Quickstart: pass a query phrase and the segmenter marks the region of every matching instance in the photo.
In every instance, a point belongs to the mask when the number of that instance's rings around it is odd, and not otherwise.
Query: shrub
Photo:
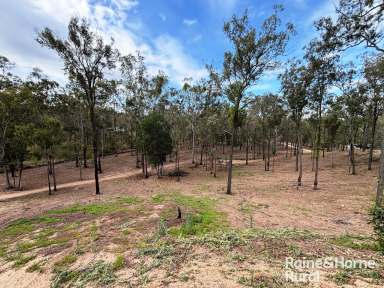
[[[373,225],[374,230],[377,236],[379,249],[380,249],[383,254],[384,252],[384,208],[376,205],[371,209],[370,216],[371,214],[371,222]]]

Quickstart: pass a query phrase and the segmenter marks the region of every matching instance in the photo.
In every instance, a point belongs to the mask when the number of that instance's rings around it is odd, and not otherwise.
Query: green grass
[[[338,285],[342,285],[347,284],[351,281],[352,275],[351,271],[347,270],[341,270],[343,271],[339,271],[334,274],[330,276],[330,280],[331,279]]]
[[[44,215],[45,216],[36,217],[32,219],[34,221],[40,223],[44,223],[48,224],[57,223],[61,221],[63,219],[59,218],[51,217]]]
[[[50,210],[47,214],[63,214],[82,213],[92,215],[100,215],[123,211],[126,209],[125,205],[130,205],[135,204],[140,202],[139,198],[133,197],[121,197],[114,201],[109,202],[105,202],[86,204],[78,204],[68,207],[62,209]]]
[[[9,260],[11,260],[14,262],[13,265],[14,268],[18,268],[22,267],[26,264],[32,260],[36,258],[36,255],[30,255],[26,256],[21,253],[19,253],[15,255],[10,257]]]
[[[56,232],[53,228],[46,228],[42,230],[31,240],[19,242],[16,244],[16,248],[19,252],[24,253],[25,253],[34,249],[38,248],[42,248],[54,245],[67,243],[70,239],[62,238],[48,238],[51,236]]]
[[[228,226],[226,219],[225,214],[216,210],[215,207],[215,202],[213,199],[206,197],[198,197],[179,194],[172,194],[171,197],[172,201],[181,208],[182,212],[187,215],[183,224],[181,227],[173,227],[169,229],[169,234],[176,236],[196,235],[197,236],[221,230]]]
[[[353,249],[358,250],[368,250],[377,251],[378,249],[377,245],[374,240],[368,237],[350,235],[346,234],[346,235],[331,239],[331,243],[336,245]]]
[[[4,229],[0,230],[0,234],[4,237],[13,237],[21,235],[26,234],[33,231],[35,229],[35,225],[33,220],[24,219],[20,219],[11,223],[7,226]]]
[[[26,272],[32,273],[35,272],[41,273],[45,271],[44,270],[43,267],[39,264],[41,263],[35,263],[33,264],[29,267],[26,269]]]
[[[65,256],[60,260],[58,261],[54,264],[55,270],[60,270],[66,267],[70,267],[69,266],[77,261],[77,256],[72,254],[70,254]]]
[[[125,259],[123,255],[118,255],[112,265],[113,270],[116,271],[120,270],[125,267],[126,263],[125,264]]]
[[[162,194],[155,194],[157,195],[153,195],[151,198],[152,202],[156,204],[158,204],[163,203],[166,199],[166,195]]]

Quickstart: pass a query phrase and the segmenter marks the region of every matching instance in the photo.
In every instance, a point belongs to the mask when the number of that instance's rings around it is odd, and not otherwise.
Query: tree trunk
[[[138,150],[136,149],[135,148],[136,160],[136,168],[140,168],[139,162],[140,163]]]
[[[319,165],[320,148],[321,140],[321,122],[322,110],[322,106],[320,103],[318,114],[318,124],[316,145],[315,164],[315,174],[314,185],[314,189],[315,191],[318,187],[318,183]]]
[[[376,194],[376,206],[381,207],[382,207],[383,196],[384,186],[384,138],[382,135],[381,138],[380,152],[381,150],[380,159],[380,163],[379,176]]]
[[[149,177],[148,170],[148,161],[145,153],[144,155],[144,159],[143,157],[144,161],[143,163],[144,169],[144,174],[145,178],[148,178]]]
[[[224,133],[223,143],[222,150],[222,154],[225,154],[225,146],[227,143],[226,134]]]
[[[79,155],[78,151],[75,151],[76,155],[75,153],[75,168],[78,168],[79,166]]]
[[[98,146],[97,127],[96,118],[94,112],[94,107],[91,107],[90,111],[90,115],[92,127],[93,153],[94,168],[95,186],[95,193],[96,195],[100,195],[99,179],[98,174]]]
[[[145,178],[145,163],[144,165],[145,162],[144,157],[144,153],[141,153],[141,160],[142,166],[141,164],[142,172],[142,173]]]
[[[299,169],[299,150],[298,152],[299,148],[299,139],[298,139],[299,137],[297,133],[297,143],[295,143],[295,171],[297,172]]]
[[[101,161],[100,153],[99,152],[98,159],[98,173],[101,174],[102,174]]]
[[[289,146],[288,142],[289,144],[288,136],[287,134],[286,143],[286,148],[285,146],[286,151],[285,158],[288,158],[288,154]]]
[[[83,167],[86,168],[88,167],[87,162],[87,146],[86,143],[83,147]]]
[[[201,144],[200,155],[200,165],[204,164],[203,163],[203,144]]]
[[[218,176],[217,175],[217,167],[216,169],[217,163],[216,148],[215,146],[213,157],[214,157],[214,177]]]
[[[270,143],[271,145],[270,137],[268,138],[267,149],[267,170],[265,171],[269,171],[270,169],[270,149],[271,151],[270,147],[271,149],[270,145],[271,147]]]
[[[7,168],[7,165],[4,165],[4,172],[6,180],[6,189],[8,190],[13,188],[10,182],[9,176],[9,172]]]
[[[298,131],[298,163],[299,167],[298,168],[299,172],[298,181],[298,186],[301,186],[302,184],[302,177],[303,169],[302,156],[303,152],[302,143],[302,137],[300,128],[301,128],[299,124]]]
[[[80,163],[79,161],[79,174],[80,180],[83,180],[83,175],[82,171],[83,173],[82,168],[82,159],[79,159]]]
[[[192,164],[195,164],[195,130],[193,126],[192,129]]]
[[[253,140],[253,152],[252,150],[253,154],[253,160],[256,160],[256,135],[255,133]]]
[[[369,151],[368,168],[368,170],[370,170],[372,169],[373,153],[375,138],[376,128],[378,116],[374,116],[373,118],[371,137],[371,141]],[[375,105],[375,109],[374,113],[377,114],[376,109],[377,111],[377,107]]]
[[[52,159],[51,162],[51,171],[53,179],[54,191],[57,191],[56,183],[55,168],[54,159]]]
[[[179,160],[178,149],[178,145],[176,145],[176,156],[175,154],[176,160],[176,164],[177,178],[177,182],[180,182],[180,173]]]
[[[48,181],[49,195],[52,195],[51,187],[50,176],[51,172],[50,169],[50,165],[48,157],[47,158],[47,175]]]
[[[232,165],[234,146],[234,140],[235,128],[232,129],[230,148],[229,158],[227,166],[228,173],[227,178],[227,189],[226,194],[230,195],[232,192],[231,188],[232,178]]]
[[[21,190],[21,181],[23,169],[23,161],[20,161],[19,172],[18,188],[18,190]]]
[[[249,141],[248,136],[247,134],[246,145],[246,165],[248,165],[248,161],[249,147]]]
[[[353,140],[351,144],[350,142],[350,162],[352,170],[351,173],[352,175],[356,175],[355,162],[354,151],[354,147]]]

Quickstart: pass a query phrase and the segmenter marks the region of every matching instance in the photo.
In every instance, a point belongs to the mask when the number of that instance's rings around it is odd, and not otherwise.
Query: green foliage
[[[351,235],[346,234],[331,240],[331,243],[341,246],[358,250],[371,250],[376,251],[377,249],[377,245],[373,242],[371,238],[368,237]]]
[[[376,205],[372,208],[370,213],[371,217],[371,222],[373,225],[373,227],[377,237],[379,249],[384,253],[384,208]]]
[[[137,142],[138,147],[143,154],[144,152],[147,157],[150,163],[156,166],[161,165],[166,161],[166,156],[172,152],[172,142],[170,126],[162,114],[154,112],[144,118],[140,124]]]

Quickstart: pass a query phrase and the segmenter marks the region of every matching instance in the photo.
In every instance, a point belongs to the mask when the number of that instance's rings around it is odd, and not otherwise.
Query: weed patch
[[[113,266],[111,263],[107,263],[103,261],[97,261],[96,263],[92,264],[80,269],[76,270],[57,270],[55,275],[52,280],[51,286],[52,288],[69,287],[85,287],[86,285],[91,283],[95,285],[104,287],[111,284],[115,282],[117,278],[114,272]]]
[[[378,249],[377,245],[374,240],[368,237],[357,236],[349,235],[348,234],[332,239],[331,238],[331,243],[336,245],[339,246],[345,247],[357,250],[368,250],[377,251]]]

